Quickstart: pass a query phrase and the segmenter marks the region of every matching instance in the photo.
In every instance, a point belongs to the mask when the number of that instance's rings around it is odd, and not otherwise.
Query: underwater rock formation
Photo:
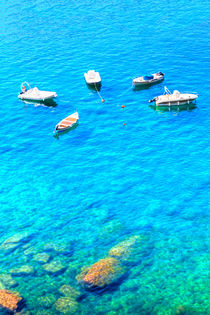
[[[199,310],[193,307],[186,305],[180,305],[178,306],[173,310],[171,314],[174,315],[195,315],[202,314],[202,310]]]
[[[137,241],[139,242],[141,239],[141,237],[137,235],[135,235],[119,243],[110,249],[108,253],[110,257],[111,256],[114,257],[120,260],[128,260],[128,259],[134,250],[135,245],[137,245]]]
[[[6,290],[0,290],[0,307],[1,307],[6,310],[9,311],[13,312],[17,311],[21,309],[23,305],[23,300],[21,296],[18,293],[14,292],[16,293]]]
[[[32,256],[36,254],[37,252],[36,248],[33,246],[32,246],[28,247],[28,248],[24,250],[24,255],[27,256]]]
[[[97,288],[104,288],[104,287],[109,285],[118,279],[123,275],[125,271],[118,260],[115,258],[111,257],[107,257],[98,261],[88,268],[84,269],[77,277],[77,279],[84,287],[88,289]]]
[[[50,257],[47,253],[39,253],[35,255],[34,255],[33,259],[38,262],[43,263],[47,263],[49,261]]]
[[[64,314],[74,314],[78,309],[79,303],[75,301],[75,300],[68,297],[61,297],[56,301],[55,306],[56,310]]]
[[[43,265],[43,269],[48,272],[54,274],[54,275],[59,274],[65,271],[66,267],[64,266],[60,260],[56,260],[56,259],[54,260],[49,263]]]
[[[99,238],[102,239],[103,239],[104,243],[106,243],[108,244],[116,239],[116,235],[118,235],[123,229],[124,228],[121,222],[117,220],[112,220],[103,225],[101,231],[100,229]]]
[[[3,285],[8,289],[16,286],[19,284],[15,281],[17,280],[14,280],[10,274],[0,274],[0,282],[4,284]]]
[[[36,314],[34,315],[52,315],[52,312],[50,310],[46,309],[44,309],[36,311]],[[15,314],[18,315],[32,315],[32,313],[31,312],[25,313],[26,312],[22,313]]]
[[[5,286],[3,282],[0,282],[0,290],[5,289]]]
[[[25,275],[29,275],[34,274],[35,271],[33,266],[29,265],[25,265],[21,266],[21,267],[10,270],[10,273],[13,275],[18,276]]]
[[[7,239],[7,240],[4,241],[4,244],[13,243],[18,243],[22,242],[27,239],[29,235],[27,234],[29,233],[25,232],[23,233],[19,233],[15,234]]]
[[[29,239],[29,234],[25,232],[24,233],[20,233],[14,234],[14,235],[10,237],[1,244],[0,249],[1,250],[8,251],[12,251],[14,250]]]
[[[41,307],[46,308],[51,308],[54,303],[55,303],[56,299],[56,297],[52,294],[49,293],[49,294],[42,296],[38,299],[38,302]]]
[[[73,252],[73,250],[69,244],[64,244],[60,243],[62,244],[47,243],[46,245],[45,243],[44,250],[47,251],[53,251],[57,253],[57,254],[61,254],[67,256],[71,256]]]
[[[81,294],[79,291],[72,287],[68,285],[63,285],[59,290],[62,294],[70,298],[74,299],[78,298]]]

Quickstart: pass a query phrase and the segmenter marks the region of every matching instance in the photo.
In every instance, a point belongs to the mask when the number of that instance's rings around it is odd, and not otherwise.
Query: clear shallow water
[[[54,305],[55,301],[62,296],[58,288],[67,283],[82,292],[75,312],[81,314],[99,314],[171,314],[178,312],[177,307],[183,304],[190,314],[208,314],[208,300],[209,188],[209,170],[208,67],[208,2],[158,1],[95,2],[35,1],[16,1],[1,4],[0,67],[0,91],[1,155],[0,184],[1,218],[0,231],[1,243],[14,234],[26,232],[31,236],[12,251],[1,250],[1,273],[9,273],[11,269],[25,265],[33,266],[36,270],[30,275],[13,276],[19,285],[15,289],[26,299],[27,309],[32,314],[59,314]],[[102,294],[84,291],[74,278],[80,273],[81,267],[90,265],[107,255],[110,248],[133,235],[143,236],[142,248],[132,254],[133,262],[127,266],[128,271],[122,280]],[[165,84],[170,90],[195,91],[200,93],[196,108],[176,111],[158,111],[149,107],[147,101],[162,92]],[[17,97],[20,84],[25,80],[42,89],[55,90],[58,94],[56,107],[46,107],[20,102]],[[68,255],[52,251],[48,252],[51,260],[59,259],[66,268],[61,274],[51,276],[33,256],[37,253],[46,252],[47,243],[70,248]],[[165,81],[148,89],[134,92],[131,87],[132,78],[160,70],[166,73]],[[80,115],[80,122],[77,128],[57,138],[53,137],[53,130],[56,123],[77,109]],[[100,92],[106,103],[101,102],[97,94],[87,89],[82,73],[93,68],[100,72],[103,84]],[[43,302],[42,296],[52,297],[50,303]],[[26,256],[27,246],[33,251]]]

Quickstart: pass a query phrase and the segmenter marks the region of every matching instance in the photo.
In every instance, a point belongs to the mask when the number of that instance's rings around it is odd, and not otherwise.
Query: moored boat
[[[31,88],[28,82],[27,83],[26,81],[21,84],[21,91],[18,95],[18,98],[22,100],[40,101],[44,101],[51,100],[54,98],[58,97],[57,96],[56,92],[46,91],[39,90],[37,87]]]
[[[164,73],[160,72],[152,74],[151,75],[138,77],[133,80],[133,85],[136,87],[145,85],[149,85],[154,83],[161,82],[164,78]]]
[[[67,130],[71,128],[76,125],[79,119],[79,116],[78,112],[76,112],[68,116],[59,122],[55,127],[55,131],[58,132],[62,132]]]
[[[172,94],[169,89],[166,87],[164,87],[164,91],[165,91],[163,95],[158,96],[151,100],[149,100],[150,104],[151,102],[155,102],[156,106],[176,106],[189,104],[196,100],[198,96],[198,94],[196,93],[181,93],[177,90],[174,90]]]
[[[94,70],[90,70],[86,73],[84,73],[84,76],[87,84],[93,86],[100,85],[101,83],[101,78],[99,72],[97,72]]]

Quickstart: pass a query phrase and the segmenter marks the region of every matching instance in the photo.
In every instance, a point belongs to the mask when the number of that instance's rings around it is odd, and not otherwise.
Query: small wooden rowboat
[[[72,114],[60,121],[55,127],[55,131],[60,132],[66,131],[67,130],[71,128],[75,125],[76,125],[79,119],[79,115],[78,112],[76,112]]]

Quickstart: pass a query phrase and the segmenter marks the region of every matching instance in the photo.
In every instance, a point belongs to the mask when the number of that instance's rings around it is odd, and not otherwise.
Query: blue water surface
[[[168,1],[146,0],[106,1],[14,0],[1,2],[0,37],[0,118],[1,130],[0,151],[1,155],[0,182],[0,258],[1,264],[0,283],[2,288],[18,291],[25,301],[24,314],[121,314],[210,314],[208,305],[209,279],[209,141],[209,10],[208,1],[172,0]],[[134,235],[142,238],[141,245],[131,252],[128,262],[119,262],[126,265],[126,271],[121,279],[102,292],[88,292],[76,278],[82,267],[87,267],[107,256],[112,247]],[[171,90],[194,91],[199,94],[196,106],[165,110],[150,107],[148,101],[164,91],[164,85]],[[17,97],[21,83],[26,80],[40,89],[58,92],[55,106],[46,106],[21,102]],[[165,72],[165,81],[142,90],[132,90],[132,79],[142,75],[147,75],[159,71]],[[77,110],[80,116],[79,125],[74,129],[58,137],[53,134],[54,126],[62,119]],[[84,73],[90,69],[99,70],[102,80],[101,97],[105,99],[104,104],[96,92],[89,89],[84,80]],[[58,273],[45,271],[43,263],[35,259],[35,254],[48,253],[50,261],[58,260],[64,268]],[[76,299],[68,301],[70,307],[62,306],[57,301],[64,296],[58,289],[64,284],[72,286],[81,293]],[[2,274],[9,274],[17,282],[14,288],[1,280]],[[26,265],[32,267],[34,271],[18,273],[13,270]],[[8,241],[14,249],[5,248],[5,240],[18,235],[19,241]],[[57,248],[69,248],[65,252]]]

